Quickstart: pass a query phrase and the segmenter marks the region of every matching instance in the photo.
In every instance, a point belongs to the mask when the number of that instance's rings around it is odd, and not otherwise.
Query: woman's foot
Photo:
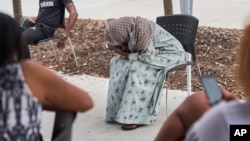
[[[143,126],[145,125],[131,124],[124,124],[120,127],[124,130],[132,130],[142,126]]]

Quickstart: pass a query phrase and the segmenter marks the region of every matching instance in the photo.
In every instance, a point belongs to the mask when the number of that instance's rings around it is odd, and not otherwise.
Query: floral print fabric
[[[150,43],[149,47],[147,48],[146,52],[142,53],[131,53],[128,59],[122,56],[118,55],[113,57],[110,62],[110,77],[108,93],[106,115],[106,121],[115,121],[120,123],[129,124],[150,124],[154,122],[158,113],[162,94],[163,83],[164,83],[166,73],[168,69],[177,65],[183,63],[185,56],[185,52],[182,46],[178,40],[169,33],[162,28],[160,26],[156,25],[154,36]]]

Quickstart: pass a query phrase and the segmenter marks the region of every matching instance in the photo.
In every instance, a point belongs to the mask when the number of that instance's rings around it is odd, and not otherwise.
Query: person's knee
[[[24,56],[26,59],[30,59],[31,58],[29,49],[28,45],[25,40],[21,41],[23,42],[22,45]]]
[[[199,112],[203,112],[203,111],[208,109],[210,108],[210,104],[209,101],[204,92],[197,92],[188,97],[186,99],[183,103],[182,106],[183,110],[188,111]]]
[[[184,123],[186,127],[189,127],[193,122],[197,120],[210,108],[210,104],[209,101],[206,96],[204,92],[197,92],[186,98],[186,100],[177,108],[178,114]]]
[[[27,31],[23,31],[21,36],[22,36],[23,43],[27,43],[27,41],[29,37],[28,35],[30,34],[27,34]]]
[[[24,56],[25,59],[30,59],[31,58],[29,48],[23,48]]]

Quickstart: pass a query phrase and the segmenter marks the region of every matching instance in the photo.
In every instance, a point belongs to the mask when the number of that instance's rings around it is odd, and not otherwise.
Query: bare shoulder
[[[22,61],[21,64],[22,68],[25,78],[32,79],[38,79],[40,81],[45,80],[45,81],[49,79],[52,80],[50,79],[60,78],[57,75],[46,67],[39,63],[31,60],[24,60],[26,61]]]
[[[53,72],[49,72],[51,71],[46,68],[46,67],[41,64],[40,64],[37,62],[29,60],[23,60],[25,61],[21,61],[21,66],[24,77],[27,84],[31,90],[33,95],[38,98],[38,100],[42,103],[43,103],[45,95],[47,90],[47,86],[43,84],[46,84],[46,81],[49,81],[51,78],[50,79],[48,75]]]
[[[25,61],[21,61],[21,65],[24,77],[26,82],[33,93],[40,101],[43,101],[43,97],[45,97],[48,93],[48,92],[52,90],[54,86],[55,85],[63,81],[62,79],[53,72],[46,67],[39,63],[31,60],[23,60]]]
[[[69,83],[59,76],[54,72],[41,64],[37,62],[29,60],[25,60],[27,61],[22,61],[21,64],[24,76],[26,80],[29,85],[35,85],[36,83],[36,87],[40,87],[44,89],[45,90],[47,90],[52,91],[50,90],[56,87],[62,87],[65,89],[70,89],[71,86],[72,88],[72,84]],[[59,91],[58,88],[57,91]]]
[[[88,93],[66,81],[55,73],[50,70],[46,67],[41,64],[38,63],[30,60],[26,60],[21,62],[21,64],[24,76],[27,83],[33,93],[33,95],[37,97],[42,104],[44,109],[51,110],[58,110],[75,111],[79,111],[83,112],[89,109],[93,106],[93,103],[90,96],[89,97]],[[64,104],[67,103],[69,104]]]
[[[21,66],[24,68],[35,69],[37,67],[42,68],[40,67],[44,68],[46,67],[41,64],[37,62],[30,60],[23,60],[25,61],[21,61]]]

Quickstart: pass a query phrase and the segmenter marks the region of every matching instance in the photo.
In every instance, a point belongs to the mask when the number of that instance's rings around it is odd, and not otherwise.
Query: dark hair
[[[17,21],[10,16],[1,12],[0,13],[0,66],[6,63],[7,62],[21,61],[23,58],[22,40],[21,36],[21,32],[20,27]]]

